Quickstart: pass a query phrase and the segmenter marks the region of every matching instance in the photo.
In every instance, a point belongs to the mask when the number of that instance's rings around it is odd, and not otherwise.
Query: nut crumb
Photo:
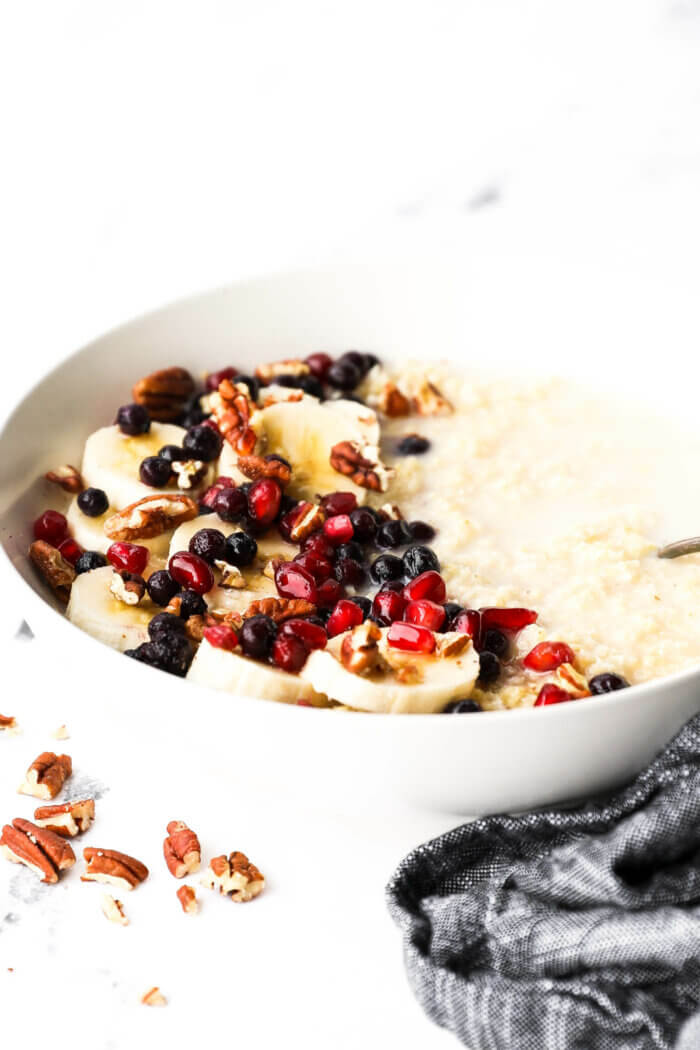
[[[211,889],[218,889],[220,894],[229,895],[234,902],[248,902],[261,893],[265,886],[265,878],[256,866],[241,851],[233,851],[229,857],[223,855],[213,858],[202,880],[202,884]]]
[[[18,725],[14,716],[5,716],[0,714],[0,731],[11,730],[15,729]]]
[[[45,479],[59,486],[65,491],[74,494],[81,492],[85,487],[83,480],[79,471],[73,466],[69,464],[65,464],[45,474]]]
[[[154,986],[142,996],[141,1003],[150,1007],[163,1007],[167,1005],[167,1000],[161,992],[158,986]]]
[[[194,889],[188,885],[183,885],[176,891],[176,895],[181,905],[183,912],[187,914],[194,914],[198,912],[199,904]]]
[[[63,724],[53,731],[51,735],[54,739],[59,740],[64,740],[69,739],[70,735],[65,724]]]
[[[129,921],[124,912],[122,902],[114,898],[108,894],[103,895],[101,905],[103,913],[108,920],[116,924],[123,926],[129,925]]]

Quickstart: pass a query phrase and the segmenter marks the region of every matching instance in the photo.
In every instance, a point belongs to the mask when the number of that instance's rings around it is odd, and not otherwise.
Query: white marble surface
[[[0,386],[2,414],[53,361],[116,322],[179,295],[252,273],[419,243],[424,236],[499,252],[619,260],[620,282],[640,259],[665,282],[696,269],[700,227],[697,187],[700,174],[700,4],[695,0],[487,3],[460,0],[258,3],[35,2],[7,11],[0,46],[0,85],[4,106],[0,341],[6,381]],[[99,788],[98,822],[89,842],[130,850],[152,866],[152,879],[124,901],[132,921],[127,930],[110,926],[99,912],[100,889],[80,884],[75,870],[59,887],[39,887],[31,874],[3,864],[0,871],[0,1011],[5,1035],[36,1015],[61,1019],[51,1045],[88,1043],[97,1050],[162,1041],[177,1047],[217,1038],[257,1046],[438,1048],[452,1042],[424,1019],[405,986],[398,939],[384,908],[383,884],[404,851],[450,822],[413,813],[380,820],[324,812],[310,801],[268,796],[258,784],[223,797],[195,770],[183,772],[181,797],[162,796],[157,745],[151,770],[135,769],[109,746],[109,735],[87,736],[73,723],[65,749],[74,756],[79,782]],[[71,689],[91,690],[99,704],[99,668],[77,668],[43,643],[16,636],[17,609],[0,608],[4,663],[1,711],[19,716],[23,735],[0,738],[0,788],[4,818],[31,813],[31,802],[13,794],[22,771],[64,719]],[[205,897],[201,916],[182,917],[159,853],[165,821],[182,816],[199,829],[207,852],[242,845],[270,877],[266,895],[246,908]],[[137,999],[153,983],[170,999],[166,1011],[148,1011]]]

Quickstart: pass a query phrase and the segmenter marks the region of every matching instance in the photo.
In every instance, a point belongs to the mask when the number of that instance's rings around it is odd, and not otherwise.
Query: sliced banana
[[[77,503],[77,498],[73,498],[66,513],[70,533],[84,550],[106,553],[113,541],[104,534],[104,523],[109,516],[114,513],[116,508],[109,508],[105,514],[98,517],[89,517],[82,512]],[[165,566],[172,534],[172,529],[158,536],[148,539],[141,539],[137,542],[148,549],[150,553],[147,575]]]
[[[469,697],[479,673],[479,658],[471,643],[455,656],[428,655],[402,652],[389,646],[385,627],[378,644],[381,661],[378,669],[368,674],[352,673],[340,661],[340,651],[344,640],[350,632],[337,636],[330,641],[326,649],[313,651],[299,675],[317,690],[323,690],[328,697],[352,708],[375,713],[434,713],[439,711],[452,699]]]
[[[114,569],[108,566],[78,575],[72,586],[66,614],[71,622],[102,642],[122,652],[135,647],[148,640],[148,623],[158,610],[147,599],[137,606],[126,605],[113,597],[109,589]]]
[[[323,699],[309,683],[296,674],[291,674],[235,653],[212,646],[204,639],[199,647],[187,675],[189,681],[231,693],[235,695],[293,703],[299,700],[319,701]]]

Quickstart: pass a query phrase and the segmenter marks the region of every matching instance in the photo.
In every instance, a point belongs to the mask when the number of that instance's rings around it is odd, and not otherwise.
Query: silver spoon
[[[660,548],[657,552],[658,557],[670,559],[700,552],[700,537],[694,537],[677,541]]]

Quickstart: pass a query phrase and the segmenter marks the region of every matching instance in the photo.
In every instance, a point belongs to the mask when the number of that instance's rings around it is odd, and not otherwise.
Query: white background
[[[0,264],[2,276],[0,413],[4,414],[36,377],[61,356],[114,324],[177,296],[239,277],[327,259],[371,256],[379,244],[417,244],[427,232],[441,231],[446,243],[486,243],[493,252],[535,251],[595,261],[610,255],[645,265],[667,283],[696,270],[700,227],[700,4],[695,0],[473,2],[452,0],[321,2],[85,2],[26,0],[4,7],[0,32],[0,93],[2,116]],[[157,752],[152,771],[129,769],[128,756],[111,754],[108,739],[87,739],[72,725],[69,749],[85,785],[95,780],[107,790],[99,804],[102,845],[121,845],[152,863],[154,877],[126,902],[133,922],[127,930],[109,926],[99,913],[99,892],[76,881],[39,891],[28,872],[0,870],[0,1012],[4,1034],[31,1018],[42,1027],[52,1018],[52,1044],[88,1043],[97,1050],[162,1041],[177,1047],[217,1039],[233,1045],[438,1048],[452,1040],[426,1022],[405,985],[398,937],[385,912],[382,885],[404,852],[445,824],[415,814],[390,823],[324,813],[316,801],[270,798],[258,784],[229,799],[184,779],[181,799],[159,797]],[[31,810],[13,795],[20,773],[61,721],[61,696],[70,688],[100,689],[35,642],[15,638],[17,611],[2,607],[5,662],[1,709],[21,716],[23,736],[0,740],[0,776],[5,818]],[[225,848],[229,829],[271,878],[269,893],[246,909],[209,899],[197,919],[181,917],[158,855],[164,821],[180,814],[198,826],[207,850]],[[140,993],[157,982],[169,998],[168,1010],[150,1012],[137,1004]]]

